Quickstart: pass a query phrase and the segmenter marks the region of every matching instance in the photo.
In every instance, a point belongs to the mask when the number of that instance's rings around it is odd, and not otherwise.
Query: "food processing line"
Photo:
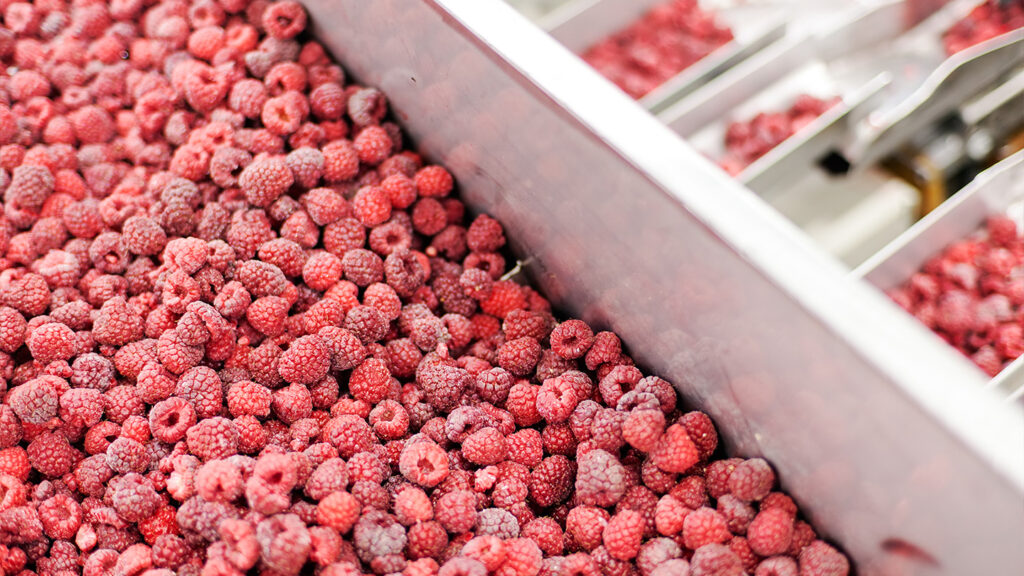
[[[587,44],[569,31],[613,32],[597,25],[595,0],[562,7],[541,21],[551,34],[498,0],[307,0],[317,35],[356,79],[385,90],[396,113],[424,154],[450,167],[468,204],[503,220],[529,275],[562,310],[619,332],[637,361],[676,384],[687,403],[713,415],[729,452],[768,458],[816,527],[850,554],[860,574],[1018,574],[1024,563],[1024,406],[1016,363],[993,381],[879,291],[899,283],[950,240],[976,229],[991,211],[1020,215],[1022,154],[1012,155],[1019,132],[1024,34],[1020,29],[945,57],[935,35],[971,8],[957,1],[924,18],[903,19],[907,6],[893,2],[847,3],[850,9],[807,25],[766,17],[701,66],[670,79],[674,88],[635,102],[575,56]],[[710,161],[722,123],[802,87],[823,86],[843,101],[733,179]],[[920,213],[938,204],[961,178],[974,183],[908,230]],[[590,25],[573,28],[569,10],[595,18]],[[633,1],[618,23],[640,15],[645,2]]]

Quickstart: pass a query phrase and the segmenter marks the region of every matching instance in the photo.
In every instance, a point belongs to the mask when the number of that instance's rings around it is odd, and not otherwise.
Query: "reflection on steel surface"
[[[763,454],[775,464],[784,484],[808,511],[814,524],[852,553],[861,574],[895,573],[894,564],[919,562],[897,552],[913,548],[935,558],[938,568],[922,565],[919,574],[1010,574],[1024,564],[1024,548],[1018,545],[1024,517],[1007,508],[1024,500],[1024,416],[983,391],[982,375],[872,289],[846,277],[841,267],[817,251],[790,225],[681,142],[676,136],[510,7],[493,0],[305,0],[320,37],[355,77],[385,90],[398,117],[424,152],[456,174],[466,201],[502,219],[517,251],[534,259],[528,270],[541,287],[568,311],[619,331],[637,360],[675,382],[688,402],[711,412],[730,450],[743,455]],[[914,548],[882,546],[896,541]]]

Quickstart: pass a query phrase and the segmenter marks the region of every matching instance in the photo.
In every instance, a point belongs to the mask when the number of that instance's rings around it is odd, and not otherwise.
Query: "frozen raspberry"
[[[563,550],[564,538],[562,530],[557,521],[548,517],[544,517],[533,520],[524,526],[521,532],[522,537],[532,539],[547,557],[561,554]]]
[[[283,332],[285,319],[290,306],[285,299],[275,296],[267,296],[256,300],[246,309],[246,319],[253,328],[269,336],[275,336]]]
[[[747,539],[751,549],[760,556],[767,557],[785,553],[790,547],[793,531],[793,517],[785,509],[775,508],[761,511],[753,520],[747,530]]]
[[[407,443],[401,454],[399,461],[399,468],[403,476],[412,482],[425,487],[433,487],[445,479],[449,471],[448,459],[443,449],[433,442],[424,441],[420,442]]]
[[[265,519],[258,523],[256,533],[260,548],[260,554],[263,561],[269,568],[285,574],[295,574],[300,571],[308,556],[311,546],[309,533],[304,523],[295,514],[278,514]]]
[[[462,445],[462,452],[466,459],[475,464],[482,466],[494,465],[504,460],[507,455],[508,447],[504,436],[496,428],[486,427],[475,432],[466,438]]]
[[[322,438],[336,447],[339,451],[339,455],[344,458],[349,458],[357,453],[370,450],[373,440],[372,430],[365,420],[358,416],[347,414],[332,419],[325,424],[322,431]]]
[[[114,440],[107,448],[106,453],[108,465],[117,473],[124,474],[131,472],[144,472],[149,465],[149,458],[144,445],[134,440],[125,437],[121,437]]]
[[[141,339],[143,330],[142,318],[130,308],[123,297],[115,297],[103,303],[99,313],[93,323],[93,336],[98,343],[119,346]]]
[[[659,468],[667,472],[673,472],[680,473],[685,472],[698,462],[699,455],[697,450],[684,427],[678,423],[668,428],[652,454],[652,458]]]
[[[330,368],[331,360],[330,351],[323,339],[317,336],[303,336],[292,343],[286,351],[281,355],[278,367],[281,376],[285,381],[296,384],[311,384],[320,380],[326,375]]]
[[[649,452],[655,449],[664,429],[665,423],[664,414],[659,410],[640,409],[631,411],[623,423],[623,439],[632,446],[642,452]]]
[[[425,360],[417,370],[416,380],[422,387],[426,395],[426,399],[431,405],[440,410],[449,410],[453,408],[464,390],[472,384],[472,377],[463,369],[443,364],[428,364]]]
[[[231,421],[221,417],[214,417],[202,420],[188,429],[186,438],[190,451],[197,456],[204,460],[209,460],[229,457],[237,452],[238,435],[237,430]]]
[[[394,510],[397,519],[403,524],[408,526],[420,522],[430,520],[433,516],[433,506],[428,496],[423,490],[413,487],[408,487],[400,491],[395,497]]]
[[[342,260],[332,254],[325,252],[311,254],[302,267],[302,276],[307,285],[315,290],[324,291],[336,284],[341,278],[343,267]]]
[[[70,471],[74,463],[80,456],[77,450],[70,446],[67,440],[61,433],[44,432],[31,441],[26,451],[31,466],[45,476],[56,478],[62,476]]]
[[[272,157],[257,158],[243,170],[238,178],[239,185],[245,194],[248,201],[254,205],[264,207],[268,206],[291,187],[294,181],[294,177],[286,162],[282,158]]]
[[[263,13],[261,22],[263,27],[271,37],[281,39],[292,39],[305,29],[307,18],[304,8],[297,2],[288,0],[271,3]]]
[[[354,527],[352,539],[358,555],[364,562],[368,562],[377,557],[400,553],[407,543],[407,537],[404,527],[395,520],[393,516],[379,510],[371,510],[361,516]]]
[[[23,316],[16,309],[4,306],[0,308],[0,350],[9,353],[16,351],[24,342],[25,334],[27,323]]]
[[[604,450],[596,449],[583,454],[579,459],[579,468],[576,478],[576,488],[577,496],[582,503],[603,507],[609,507],[617,503],[625,492],[626,486],[626,474],[625,470],[617,458]]]
[[[711,543],[696,549],[690,562],[691,568],[690,576],[743,576],[745,572],[741,560],[727,546]]]
[[[60,398],[60,417],[66,422],[77,426],[90,427],[99,422],[103,414],[103,400],[100,391],[93,389],[80,389],[67,390]]]
[[[58,414],[59,400],[62,390],[67,388],[67,384],[61,380],[51,376],[43,376],[29,381],[12,389],[7,397],[7,402],[21,421],[30,424],[44,424]]]
[[[530,494],[536,504],[541,507],[548,508],[567,498],[573,487],[573,470],[569,460],[563,456],[556,455],[546,458],[531,472],[529,484]]]
[[[343,182],[354,178],[359,172],[359,163],[358,152],[350,141],[342,139],[330,143],[324,146],[322,150],[324,158],[324,179],[329,183]]]
[[[421,169],[415,174],[414,181],[419,195],[425,197],[441,197],[446,196],[452,191],[454,183],[451,174],[446,170],[439,166],[428,166]]]
[[[572,414],[580,400],[577,396],[572,381],[560,378],[546,379],[537,394],[536,405],[538,413],[547,421],[554,424],[565,422]]]
[[[850,569],[849,562],[844,555],[823,541],[815,541],[804,548],[799,555],[800,576],[846,576]]]
[[[476,498],[473,493],[465,490],[455,490],[440,497],[435,505],[435,518],[450,534],[460,534],[473,528],[477,521]]]
[[[70,496],[63,494],[56,494],[40,504],[38,509],[40,522],[46,535],[54,539],[62,539],[69,540],[76,534],[83,520],[83,512],[81,506]]]
[[[711,508],[703,507],[686,515],[684,522],[682,534],[686,547],[695,550],[707,544],[719,544],[728,541],[731,537],[726,520],[720,513]]]
[[[798,567],[797,563],[794,559],[787,556],[777,556],[760,561],[754,573],[754,576],[798,576]]]
[[[384,279],[384,265],[379,256],[369,250],[357,248],[346,252],[342,260],[345,278],[359,286],[364,287]]]
[[[776,477],[769,464],[762,459],[757,458],[744,461],[736,466],[729,477],[729,489],[732,494],[745,501],[760,501],[770,493]]]
[[[36,360],[44,364],[57,360],[68,360],[74,355],[77,347],[77,340],[73,331],[62,323],[47,323],[32,330],[26,342],[30,352]]]

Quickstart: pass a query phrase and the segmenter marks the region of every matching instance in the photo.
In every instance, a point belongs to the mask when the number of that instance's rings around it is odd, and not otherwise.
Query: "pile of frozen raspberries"
[[[105,576],[360,574],[442,575],[844,576],[847,558],[816,537],[763,460],[722,459],[708,416],[680,409],[672,384],[634,368],[617,337],[576,320],[557,321],[538,292],[507,280],[501,224],[484,215],[469,220],[448,172],[407,150],[380,91],[349,83],[318,42],[301,39],[308,19],[299,3],[237,0],[41,0],[2,3],[0,103],[0,250],[0,374],[6,387],[0,409],[0,569],[6,575]]]

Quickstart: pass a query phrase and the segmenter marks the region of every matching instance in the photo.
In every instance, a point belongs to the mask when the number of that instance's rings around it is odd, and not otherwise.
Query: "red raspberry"
[[[370,227],[381,225],[388,221],[392,213],[392,204],[387,192],[383,188],[376,186],[367,186],[358,190],[352,201],[352,207],[355,215],[363,225]],[[357,146],[360,141],[357,137]]]
[[[804,548],[799,555],[800,576],[846,576],[850,569],[848,560],[844,555],[823,541],[815,541]]]
[[[389,156],[393,148],[393,144],[387,132],[381,126],[368,126],[360,131],[354,140],[353,143],[361,163],[372,166],[376,166]]]
[[[728,481],[730,493],[745,501],[760,501],[770,493],[776,477],[769,464],[762,459],[757,458],[744,461],[738,464],[732,472]]]
[[[537,398],[539,394],[540,387],[521,381],[512,386],[508,393],[508,397],[506,401],[506,408],[513,416],[517,425],[521,427],[529,427],[539,422],[542,418],[537,409]]]
[[[227,401],[229,413],[233,416],[250,415],[264,417],[269,415],[273,397],[271,391],[263,385],[250,381],[244,380],[232,384],[228,390]]]
[[[278,419],[287,424],[292,424],[305,418],[309,418],[313,409],[310,391],[305,385],[293,384],[284,388],[279,389],[274,392],[273,407],[274,412]]]
[[[640,548],[645,523],[643,517],[638,513],[631,510],[623,510],[612,517],[604,528],[603,537],[603,542],[608,552],[611,556],[620,560],[630,560],[636,556]]]
[[[331,142],[324,146],[322,150],[324,157],[324,180],[330,183],[344,182],[353,178],[359,173],[359,155],[351,141],[342,139]]]
[[[504,540],[517,537],[519,535],[520,529],[516,516],[505,510],[498,508],[487,508],[478,512],[476,527],[476,534],[496,536]]]
[[[347,251],[344,255],[342,262],[346,279],[361,287],[365,287],[384,280],[384,264],[378,255],[369,250],[358,248]]]
[[[207,418],[219,414],[222,408],[223,396],[223,384],[219,376],[211,368],[200,366],[188,370],[179,378],[176,389],[176,395],[188,400],[192,405],[199,419]]]
[[[572,414],[581,399],[577,397],[572,382],[559,378],[546,379],[537,394],[536,404],[537,412],[547,421],[554,424],[565,422]]]
[[[403,524],[408,526],[420,522],[430,520],[433,516],[433,506],[428,496],[423,490],[413,487],[408,487],[403,489],[395,496],[394,511],[398,520]]]
[[[307,20],[305,11],[300,3],[289,0],[285,1],[279,1],[269,5],[263,13],[261,22],[264,29],[271,37],[279,39],[292,39],[305,29]]]
[[[378,557],[401,553],[407,542],[407,536],[404,528],[391,515],[379,510],[371,510],[361,516],[354,527],[352,539],[358,555],[365,562],[369,563]]]
[[[347,370],[359,365],[366,356],[366,350],[359,338],[351,332],[343,328],[331,326],[320,329],[318,335],[323,339],[331,353],[332,370]]]
[[[685,518],[692,511],[676,498],[670,495],[666,495],[659,499],[655,509],[655,526],[658,532],[665,536],[673,536],[680,533],[683,529]]]
[[[310,550],[311,544],[308,530],[302,521],[293,514],[279,514],[264,519],[258,524],[256,532],[260,546],[261,558],[268,568],[287,574],[294,574],[299,572],[305,562]]]
[[[38,512],[45,534],[51,538],[69,540],[76,534],[83,520],[83,512],[81,506],[70,496],[59,493],[39,504]]]
[[[414,206],[411,214],[413,226],[415,231],[426,236],[433,236],[441,232],[447,226],[447,216],[443,206],[440,202],[432,198],[423,198],[416,202]]]
[[[150,411],[149,418],[150,428],[154,437],[163,442],[175,442],[184,438],[186,432],[196,421],[195,411],[187,401],[178,397],[172,397],[157,403]]]
[[[267,296],[256,300],[246,309],[246,319],[253,328],[268,336],[276,336],[283,332],[285,319],[290,306],[286,299],[275,296]]]
[[[73,331],[62,323],[47,323],[32,330],[26,342],[30,352],[36,360],[44,364],[57,360],[68,360],[74,355],[77,347],[77,340]]]
[[[563,542],[564,536],[561,528],[558,523],[554,519],[547,517],[542,517],[534,520],[525,525],[522,530],[521,537],[532,539],[546,556],[551,556],[560,555],[563,550]]]
[[[79,389],[67,390],[60,398],[60,417],[67,423],[83,427],[91,427],[101,420],[103,413],[103,399],[100,391],[93,389]]]
[[[488,298],[480,302],[480,308],[486,313],[499,318],[504,319],[510,311],[527,308],[527,302],[522,290],[519,286],[509,281],[499,281],[494,283],[491,294]]]
[[[440,410],[452,410],[462,393],[472,382],[472,377],[463,369],[439,363],[429,364],[425,358],[417,370],[416,381],[424,390],[428,402],[434,407]]]
[[[793,530],[793,517],[786,511],[780,508],[761,511],[753,520],[747,530],[748,543],[753,551],[760,556],[765,557],[783,554],[789,549],[792,540]]]
[[[75,461],[79,459],[80,455],[77,450],[70,446],[67,440],[61,433],[44,432],[31,441],[26,451],[31,466],[45,476],[53,478],[59,478],[70,471]]]
[[[603,450],[596,449],[588,452],[579,457],[579,468],[576,478],[576,487],[577,497],[581,503],[603,507],[609,507],[617,503],[622,497],[626,489],[626,470],[615,456]]]
[[[349,382],[349,388],[352,395],[358,399],[363,400],[371,404],[375,404],[381,401],[387,396],[391,383],[391,376],[384,361],[374,358],[369,358],[353,370]]]
[[[649,452],[655,449],[664,429],[665,423],[664,414],[659,410],[637,409],[630,412],[623,424],[623,439],[632,446],[642,452]]]
[[[534,502],[540,507],[547,508],[559,503],[569,496],[573,486],[573,478],[574,470],[569,460],[565,456],[555,455],[544,459],[531,473],[529,482],[530,494]]]
[[[701,460],[706,460],[714,453],[718,445],[718,435],[710,418],[705,414],[701,412],[689,412],[680,419],[680,423],[686,428],[687,432],[700,454]]]
[[[517,431],[507,437],[508,453],[509,459],[526,466],[535,466],[542,461],[544,453],[541,433],[533,429],[528,428]]]
[[[777,556],[760,561],[754,573],[754,576],[798,576],[798,567],[797,563],[794,559],[787,556]]]
[[[691,576],[743,576],[745,572],[741,560],[726,546],[719,544],[709,544],[696,549],[691,560]]]
[[[324,340],[317,336],[303,336],[293,342],[285,352],[281,355],[278,368],[282,378],[289,383],[306,385],[314,383],[324,378],[330,369],[331,361],[330,350]]]
[[[449,470],[448,459],[443,449],[433,442],[427,441],[420,441],[406,444],[400,455],[399,464],[399,469],[402,475],[412,482],[425,487],[434,487],[447,477]]]
[[[685,428],[679,424],[674,424],[668,428],[651,457],[659,468],[667,472],[683,473],[690,469],[699,459],[698,451],[689,437]]]
[[[63,390],[67,389],[67,384],[61,379],[50,376],[43,376],[27,382],[12,389],[7,397],[7,402],[21,421],[30,424],[44,424],[57,415],[59,404],[59,399]]]
[[[107,464],[116,472],[120,474],[126,474],[130,472],[145,472],[149,464],[149,456],[144,445],[137,441],[124,437],[118,437],[106,449]]]
[[[415,173],[414,181],[419,195],[423,197],[443,197],[448,195],[452,191],[454,184],[453,179],[450,173],[442,167],[438,166],[426,166]]]
[[[28,273],[19,279],[13,281],[4,289],[0,293],[0,301],[26,315],[31,316],[37,316],[43,314],[51,303],[51,293],[44,280],[40,275]],[[101,309],[101,314],[94,323],[94,333],[105,328],[101,322],[103,315]]]
[[[686,515],[682,531],[684,542],[687,548],[695,550],[707,544],[720,544],[728,541],[731,537],[725,518],[718,512],[711,508],[703,507]]]
[[[239,184],[249,202],[257,206],[266,207],[283,194],[291,187],[294,181],[294,176],[283,158],[275,157],[265,157],[256,159],[244,169],[239,177]]]
[[[212,417],[200,421],[188,429],[186,439],[190,452],[205,461],[220,458],[226,458],[237,453],[238,445],[238,431],[231,421],[221,417]]]
[[[543,554],[535,542],[527,538],[516,538],[505,541],[506,560],[496,573],[499,576],[525,576],[538,573],[542,564]]]
[[[445,494],[438,499],[434,507],[436,520],[451,534],[458,534],[469,531],[477,522],[476,499],[473,493],[465,490],[455,490]]]
[[[372,430],[363,418],[349,414],[345,414],[332,419],[324,425],[321,434],[322,439],[330,443],[337,448],[341,457],[350,458],[357,453],[369,450],[373,442],[373,435]]]
[[[485,427],[468,436],[462,444],[462,452],[466,459],[475,464],[482,466],[494,465],[506,459],[508,450],[508,446],[504,437],[496,428]]]
[[[27,323],[22,315],[17,310],[5,306],[0,308],[0,350],[9,353],[16,351],[24,342]]]
[[[409,558],[416,559],[432,557],[438,557],[444,552],[449,540],[445,530],[438,522],[428,521],[415,524],[409,528],[407,550]]]

